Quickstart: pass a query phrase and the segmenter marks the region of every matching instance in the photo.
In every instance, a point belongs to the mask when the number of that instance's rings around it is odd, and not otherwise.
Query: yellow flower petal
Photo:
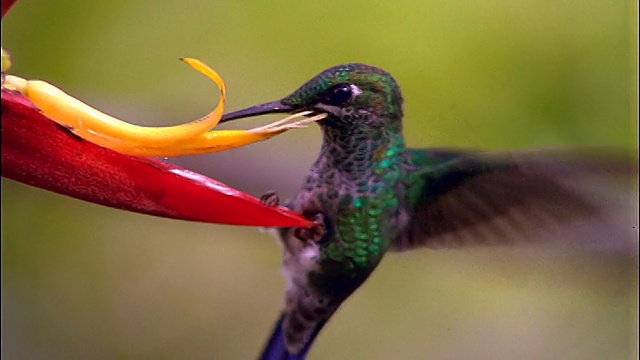
[[[265,126],[249,130],[235,130],[209,131],[218,124],[223,113],[226,96],[226,87],[221,77],[203,62],[192,58],[181,58],[181,60],[209,78],[219,87],[221,94],[219,103],[211,113],[199,119],[186,124],[164,127],[147,127],[134,125],[102,113],[50,84],[40,80],[26,80],[9,74],[5,79],[5,86],[18,90],[28,98],[51,119],[67,127],[77,135],[92,142],[125,154],[147,157],[173,157],[222,151],[247,145],[273,137],[290,129],[302,127],[309,123],[324,118],[326,114],[317,115],[311,118],[289,123],[292,119],[307,115],[312,112],[302,112]]]
[[[223,130],[207,132],[199,136],[180,143],[176,143],[169,147],[147,147],[127,148],[127,153],[131,155],[153,157],[173,157],[189,155],[197,155],[228,150],[248,145],[271,138],[288,130],[303,127],[312,122],[321,120],[327,116],[327,114],[322,114],[295,122],[287,124],[283,123],[308,114],[310,112],[304,112],[292,115],[284,119],[262,127],[249,130]],[[121,152],[124,149],[114,148],[114,150]]]
[[[35,80],[26,81],[12,76],[7,76],[7,82],[14,85],[51,119],[69,127],[77,135],[105,147],[117,147],[123,149],[130,145],[147,146],[147,145],[160,146],[167,145],[195,137],[211,129],[217,125],[223,113],[226,91],[224,83],[217,73],[198,60],[187,58],[181,59],[198,71],[204,74],[212,80],[219,86],[221,93],[221,99],[214,111],[202,118],[186,124],[164,127],[148,127],[133,125],[103,113],[93,108],[52,85],[43,81]]]

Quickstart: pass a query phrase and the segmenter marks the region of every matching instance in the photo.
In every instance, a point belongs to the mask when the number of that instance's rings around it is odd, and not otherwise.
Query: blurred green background
[[[412,146],[467,146],[498,149],[570,145],[617,145],[637,148],[637,1],[395,1],[391,2],[133,1],[24,1],[19,1],[2,23],[3,47],[14,55],[13,74],[44,79],[106,112],[139,124],[173,124],[192,120],[211,110],[216,89],[203,77],[176,60],[186,55],[204,60],[223,76],[229,88],[228,111],[282,97],[326,67],[353,61],[380,66],[394,75],[404,89],[407,141]],[[153,218],[80,202],[2,179],[2,355],[12,359],[247,359],[257,356],[281,307],[283,284],[278,270],[282,251],[272,238],[252,228],[208,225]],[[535,254],[507,249],[475,249],[460,251],[420,251],[389,255],[371,279],[347,302],[320,335],[310,359],[624,359],[637,358],[637,257],[617,254]],[[257,196],[273,188],[285,198],[295,193],[321,144],[316,126],[244,148],[220,154],[172,160]],[[257,120],[234,123],[235,127],[256,125]]]

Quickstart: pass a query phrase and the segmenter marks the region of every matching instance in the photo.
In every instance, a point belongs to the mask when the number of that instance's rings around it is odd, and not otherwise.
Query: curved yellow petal
[[[239,130],[223,130],[219,131],[211,131],[191,141],[177,144],[170,147],[127,147],[126,149],[116,147],[112,149],[121,152],[126,151],[127,154],[137,156],[165,158],[192,155],[196,155],[223,151],[244,146],[267,139],[287,130],[283,130],[277,133],[265,134],[254,134],[247,131]]]
[[[186,124],[166,127],[146,127],[130,124],[103,113],[67,94],[60,89],[43,81],[24,79],[10,75],[6,76],[4,85],[22,92],[27,97],[51,119],[67,127],[78,136],[97,144],[125,154],[146,157],[173,157],[222,151],[244,146],[271,138],[290,129],[303,127],[312,122],[325,118],[327,113],[290,123],[293,119],[312,114],[308,111],[292,115],[279,121],[252,130],[233,130],[209,131],[218,124],[224,111],[226,88],[220,76],[203,62],[192,58],[181,58],[181,60],[210,79],[217,84],[221,92],[220,101],[214,110],[202,118]]]
[[[226,94],[226,87],[220,76],[205,64],[195,59],[189,58],[180,59],[206,76],[217,84],[221,92],[220,100],[216,108],[209,114],[199,119],[186,124],[164,127],[146,127],[131,124],[105,114],[69,95],[60,89],[44,81],[34,80],[27,81],[13,76],[8,76],[7,82],[14,86],[28,98],[50,118],[68,127],[79,136],[105,147],[122,149],[125,154],[128,146],[134,147],[159,146],[170,145],[196,137],[208,131],[217,125],[223,113]]]
[[[309,112],[302,112],[262,127],[249,130],[226,130],[210,131],[199,136],[180,143],[173,144],[173,147],[149,147],[129,148],[127,153],[131,155],[153,157],[173,157],[189,155],[196,155],[224,151],[252,144],[257,142],[266,140],[270,138],[292,129],[304,127],[308,124],[325,118],[327,114],[321,114],[292,123],[284,124],[284,123],[293,119],[309,114]],[[121,151],[123,149],[113,148],[117,151]]]

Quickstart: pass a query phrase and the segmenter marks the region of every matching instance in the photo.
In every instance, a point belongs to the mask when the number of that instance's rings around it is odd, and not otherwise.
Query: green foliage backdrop
[[[320,71],[336,64],[357,61],[386,68],[404,88],[407,140],[411,146],[464,146],[499,149],[569,145],[612,145],[637,147],[637,1],[395,1],[391,2],[133,1],[21,0],[2,22],[3,46],[14,54],[13,74],[47,80],[108,113],[142,124],[168,124],[189,121],[209,111],[215,98],[211,83],[176,60],[183,55],[201,58],[222,74],[229,87],[229,111],[283,96]],[[2,179],[2,355],[11,358],[247,359],[256,356],[280,309],[283,286],[279,273],[280,249],[271,238],[255,229],[187,223],[132,214],[80,202]],[[605,359],[626,359],[637,356],[637,257],[591,253],[534,255],[505,249],[476,249],[460,251],[423,251],[389,255],[371,279],[343,307],[321,335],[310,357],[316,359]],[[178,159],[173,161],[256,195],[274,189],[286,197],[295,192],[320,145],[319,130],[313,127],[228,153]],[[233,126],[254,126],[257,120],[246,120]]]

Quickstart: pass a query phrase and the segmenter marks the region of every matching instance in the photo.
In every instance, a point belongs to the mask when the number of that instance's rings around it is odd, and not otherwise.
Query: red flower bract
[[[2,0],[2,14],[1,12],[2,17],[9,11],[15,2],[17,0]]]
[[[2,176],[37,187],[87,201],[116,208],[169,218],[225,224],[273,227],[309,227],[314,224],[296,213],[280,207],[265,206],[257,199],[202,175],[159,161],[125,155],[81,139],[62,126],[42,114],[28,99],[18,92],[2,89]]]

